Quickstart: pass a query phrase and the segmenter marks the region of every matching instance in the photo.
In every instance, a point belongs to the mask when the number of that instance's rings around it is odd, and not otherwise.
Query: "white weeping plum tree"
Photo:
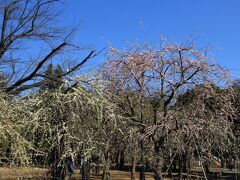
[[[1,99],[0,108],[0,139],[1,147],[1,151],[2,155],[7,157],[9,162],[13,165],[28,165],[32,164],[29,152],[34,150],[32,143],[28,141],[25,137],[25,133],[23,133],[25,128],[28,124],[29,118],[25,108],[22,103],[19,99],[14,99],[14,97],[9,95],[4,92],[0,92],[0,101]]]
[[[106,62],[101,71],[103,78],[108,79],[111,83],[108,89],[116,94],[126,102],[128,109],[120,105],[126,116],[131,117],[132,125],[139,129],[140,139],[135,138],[139,143],[140,153],[139,157],[141,166],[140,173],[140,179],[144,179],[144,164],[147,160],[155,174],[155,179],[158,180],[162,178],[162,169],[173,161],[174,153],[178,156],[184,156],[189,148],[189,140],[192,138],[198,138],[199,144],[195,143],[193,149],[203,152],[215,149],[209,145],[215,140],[215,148],[222,146],[227,139],[231,139],[232,135],[231,128],[231,118],[234,113],[233,106],[230,100],[232,95],[232,91],[219,93],[212,88],[219,85],[222,89],[229,88],[229,79],[227,71],[217,64],[211,63],[207,55],[207,49],[199,49],[195,47],[194,43],[171,43],[163,42],[161,49],[155,49],[148,45],[133,45],[128,52],[127,50],[122,51],[111,47],[110,60]],[[194,95],[193,100],[190,105],[185,107],[177,107],[178,98],[188,90],[197,88],[199,86],[204,86],[209,94],[204,91],[199,91]],[[184,134],[186,129],[194,130],[191,126],[194,122],[198,122],[199,128],[190,137]],[[206,107],[211,103],[206,104],[207,101],[211,101],[211,98],[216,99],[216,107]],[[209,139],[203,143],[204,137]],[[201,118],[196,115],[195,114],[201,115]]]
[[[104,166],[103,180],[109,178],[110,174],[109,170],[110,166],[110,153],[115,135],[122,132],[121,128],[124,124],[123,117],[118,113],[116,105],[110,101],[110,95],[104,91],[105,82],[94,80],[84,85],[77,85],[64,90],[64,88],[60,88],[53,91],[49,91],[45,90],[27,97],[25,101],[29,110],[29,122],[28,131],[30,136],[27,136],[27,139],[32,142],[35,148],[44,153],[47,158],[48,163],[53,163],[56,167],[62,164],[64,157],[71,156],[75,159],[79,154],[86,161],[93,155],[98,155]]]

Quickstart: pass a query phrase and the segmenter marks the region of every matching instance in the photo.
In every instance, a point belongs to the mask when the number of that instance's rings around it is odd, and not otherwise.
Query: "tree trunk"
[[[102,180],[111,180],[110,171],[110,161],[108,153],[105,153],[104,158],[105,158],[105,162],[103,171]]]
[[[156,162],[156,164],[154,164],[154,171],[155,177],[154,175],[155,180],[159,180],[162,179],[162,174],[161,159],[161,153],[163,148],[164,140],[165,140],[164,137],[161,137],[159,140],[155,141],[154,142],[154,147]]]
[[[120,163],[119,170],[124,170],[124,162],[125,164],[124,160],[125,162],[125,157],[124,150],[121,150],[120,155]]]
[[[7,146],[6,152],[6,156],[8,159],[11,165],[13,162],[13,143],[11,135],[9,138],[9,144]]]
[[[116,160],[116,170],[120,170],[120,150],[117,151]]]
[[[178,165],[179,163],[178,170],[178,176],[179,180],[182,180],[182,175],[183,167],[183,163],[181,155],[178,155]]]
[[[205,161],[203,166],[204,168],[205,173],[208,174],[210,173],[208,160],[206,161]]]
[[[135,155],[132,156],[131,167],[131,180],[136,180],[136,159]]]
[[[144,159],[143,155],[144,156],[143,152],[144,150],[143,139],[141,139],[140,144],[141,155],[140,164],[141,162],[140,169],[140,180],[145,180],[144,165]],[[144,124],[144,96],[142,92],[143,88],[142,86],[140,87],[141,91],[140,103],[141,113],[140,117],[141,123],[142,124]],[[140,127],[140,131],[141,135],[144,134],[144,127]],[[142,74],[141,83],[143,86],[144,80],[144,72]]]
[[[187,154],[184,153],[182,156],[182,172],[185,173],[187,172],[187,162],[188,164]]]
[[[124,154],[124,150],[118,150],[116,160],[116,170],[121,170],[119,171],[124,170],[124,160],[125,162]]]
[[[65,145],[65,131],[64,131],[60,133],[62,134],[60,135],[62,135],[60,139],[59,140],[59,141],[52,150],[51,155],[53,157],[49,157],[53,160],[52,163],[53,165],[54,163],[54,168],[52,172],[52,176],[56,179],[60,177],[63,179],[64,179],[64,172],[63,163],[61,159],[62,156],[64,151]],[[58,126],[63,129],[64,129],[63,125],[63,121],[62,124],[62,125]]]
[[[177,165],[175,157],[174,159],[171,166],[171,172],[175,173],[176,171],[177,173]]]
[[[141,140],[140,143],[141,152],[140,157],[141,155],[140,160],[140,180],[145,180],[145,171],[144,164],[144,160],[143,155],[144,157],[143,150],[143,140]],[[143,133],[143,129],[142,128],[141,133]]]
[[[183,173],[187,173],[187,168],[189,168],[188,165],[189,162],[187,158],[187,154],[185,153],[181,154],[178,156],[179,158],[178,157],[179,161],[178,175],[179,179],[182,179],[183,177]]]
[[[89,162],[84,160],[82,166],[82,180],[89,180],[90,178],[90,166]]]
[[[221,158],[221,168],[225,168],[225,159],[223,158]]]
[[[111,180],[110,172],[109,167],[110,166],[106,165],[104,167],[102,178],[102,180]]]
[[[156,163],[154,169],[154,180],[161,180],[162,178],[162,173],[161,164],[161,160],[158,154],[156,157]]]
[[[140,167],[140,180],[145,180],[145,174],[144,167],[143,163]]]
[[[52,174],[53,180],[57,180],[65,178],[64,177],[64,170],[62,164],[58,165],[57,163],[53,165],[55,166],[54,167],[51,176]]]
[[[62,177],[61,178],[63,179],[64,174],[63,171],[64,173],[63,163],[61,161],[61,152],[62,154],[61,148],[60,148],[56,146],[52,149],[50,156],[50,159],[49,160],[53,165],[52,177],[55,179]],[[62,142],[61,140],[60,142]]]

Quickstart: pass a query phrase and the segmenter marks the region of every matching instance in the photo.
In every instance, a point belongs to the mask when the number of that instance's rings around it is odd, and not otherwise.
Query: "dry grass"
[[[47,169],[39,168],[15,168],[0,167],[0,179],[3,180],[9,180],[22,179],[20,178],[27,179],[39,179],[39,178],[46,170]],[[131,175],[130,172],[118,171],[111,171],[111,174],[112,180],[129,180]],[[74,180],[78,179],[78,180],[82,179],[80,177],[79,170],[76,170],[71,179]],[[90,179],[93,180],[99,180],[101,179],[101,175],[92,175]],[[149,173],[147,173],[146,176],[146,180],[153,180],[152,175]],[[139,173],[137,173],[136,176],[137,179],[139,179]]]
[[[47,170],[40,168],[15,168],[17,167],[10,168],[4,167],[0,167],[0,179],[3,180],[7,180],[25,178],[30,178],[39,177]]]
[[[113,171],[115,170],[111,171],[111,174],[112,180],[130,180],[131,174],[130,172],[120,171]],[[147,173],[146,176],[146,180],[153,180],[153,178],[151,174],[149,173]],[[93,176],[89,179],[94,180],[100,180],[101,178],[101,176]],[[139,179],[139,173],[136,174],[136,179]]]
[[[0,180],[23,180],[23,179],[39,180],[41,175],[45,172],[46,172],[46,169],[42,168],[22,168],[10,167],[12,168],[4,167],[0,167]],[[112,170],[111,173],[112,180],[130,180],[131,173],[130,172],[122,171],[118,171]],[[81,180],[80,173],[79,169],[78,171],[77,169],[70,180]],[[98,175],[91,175],[90,180],[101,180],[101,176],[100,174]],[[146,173],[146,180],[153,180],[153,174],[151,173]],[[190,175],[196,179],[199,178],[201,179],[201,177],[196,174],[197,175],[192,175],[194,174]],[[195,172],[200,172],[201,170],[197,168],[196,167]],[[136,179],[139,179],[139,173],[136,173]],[[215,173],[218,171],[216,170],[211,169],[216,172]],[[164,178],[164,180],[167,180],[167,178]]]

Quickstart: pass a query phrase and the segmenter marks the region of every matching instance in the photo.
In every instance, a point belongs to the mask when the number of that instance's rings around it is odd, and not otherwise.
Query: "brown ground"
[[[16,180],[21,178],[26,179],[33,179],[38,180],[41,178],[39,178],[46,170],[47,169],[37,168],[12,168],[0,167],[0,180]],[[130,172],[116,171],[111,171],[111,174],[112,180],[129,180],[130,178]],[[79,174],[79,170],[76,170],[71,179],[74,180],[78,179],[79,180],[81,179]],[[92,175],[90,179],[93,180],[99,180],[101,179],[101,175]],[[148,173],[146,175],[146,180],[153,180],[152,176]],[[140,175],[136,174],[136,177],[139,178],[139,176]]]
[[[40,177],[40,176],[45,170],[46,169],[36,168],[14,168],[0,167],[0,180],[12,180],[25,177],[33,178],[34,177]]]
[[[46,169],[40,168],[17,168],[11,167],[13,168],[4,167],[0,167],[0,180],[39,180],[41,175],[45,172],[46,172]],[[118,171],[114,171],[114,169],[111,173],[112,180],[130,180],[130,172]],[[194,168],[194,171],[193,171],[190,179],[201,179],[201,175],[200,177],[199,175],[194,173],[195,171],[196,173],[201,171],[202,170],[198,168]],[[76,170],[70,180],[81,180],[79,172],[79,170]],[[93,180],[101,180],[101,175],[92,175],[90,179]],[[153,180],[153,174],[149,173],[146,173],[146,180]],[[212,172],[216,172],[214,174],[218,176],[218,171],[220,170],[215,169],[211,169]],[[228,179],[236,179],[234,174],[234,176],[227,178]],[[139,173],[136,173],[136,178],[139,179]],[[170,180],[171,178],[170,179],[164,178],[164,180]],[[230,175],[225,175],[226,177]],[[221,177],[224,179],[224,176]]]

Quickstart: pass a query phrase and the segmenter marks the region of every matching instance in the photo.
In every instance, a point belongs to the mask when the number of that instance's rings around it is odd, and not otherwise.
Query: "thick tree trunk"
[[[109,154],[107,153],[106,152],[104,156],[105,160],[104,167],[102,176],[102,180],[111,180],[110,169],[110,163]]]
[[[154,176],[155,180],[159,180],[162,179],[162,170],[161,163],[162,165],[161,158],[161,153],[162,151],[165,138],[163,137],[162,136],[159,140],[155,141],[154,142],[154,147],[156,162],[154,165],[154,174],[155,174]]]
[[[105,165],[104,168],[102,178],[102,180],[111,180],[110,170],[109,165]]]

